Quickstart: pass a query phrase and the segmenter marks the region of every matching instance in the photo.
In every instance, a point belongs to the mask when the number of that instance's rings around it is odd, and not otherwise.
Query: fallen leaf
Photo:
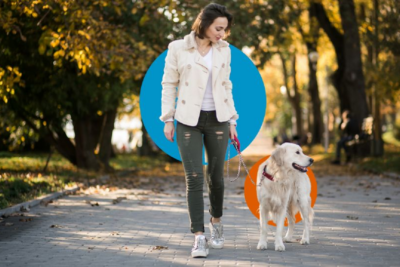
[[[389,197],[387,197],[383,200],[391,200],[391,198]]]
[[[62,228],[62,226],[58,225],[51,225],[50,228]]]
[[[19,221],[28,222],[28,221],[32,221],[34,219],[30,218],[26,218],[28,219],[19,219]]]
[[[12,226],[14,224],[12,223],[9,222],[5,223],[5,226]]]
[[[348,219],[354,220],[358,220],[358,217],[352,216],[347,216]]]
[[[155,246],[151,248],[153,249],[151,250],[166,250],[169,248],[166,246]]]
[[[128,198],[125,197],[119,197],[117,198],[112,200],[112,203],[115,204],[119,203],[123,200]]]

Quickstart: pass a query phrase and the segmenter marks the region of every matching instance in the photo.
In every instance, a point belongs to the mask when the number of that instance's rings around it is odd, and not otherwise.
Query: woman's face
[[[208,28],[205,32],[205,37],[214,43],[223,38],[225,34],[225,31],[228,26],[228,19],[225,17],[217,17],[213,22]]]

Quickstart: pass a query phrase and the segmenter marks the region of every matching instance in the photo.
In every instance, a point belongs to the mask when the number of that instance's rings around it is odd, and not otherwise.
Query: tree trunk
[[[84,116],[86,117],[73,118],[73,122],[75,135],[75,145],[76,151],[77,167],[80,168],[97,171],[100,170],[100,162],[95,154],[95,149],[97,144],[97,140],[98,134],[93,134],[95,131],[95,124],[96,124],[90,116]]]
[[[300,104],[300,95],[298,91],[296,75],[296,55],[294,54],[292,59],[291,62],[292,68],[293,90],[293,95],[291,94],[289,86],[289,76],[288,71],[286,65],[286,60],[281,52],[280,54],[279,52],[280,59],[281,57],[283,75],[284,77],[284,82],[286,89],[287,96],[290,102],[295,113],[296,121],[296,133],[298,136],[299,140],[301,140],[303,136],[303,125],[302,114]]]
[[[322,4],[316,3],[312,4],[316,11],[316,18],[334,46],[337,58],[338,68],[332,76],[332,81],[338,93],[340,102],[340,108],[342,112],[347,109],[351,111],[356,121],[360,130],[363,119],[368,116],[368,108],[365,91],[365,85],[362,67],[360,44],[357,21],[356,19],[353,0],[339,0],[339,7],[343,31],[343,35],[334,27],[327,16],[324,8]]]
[[[377,91],[376,81],[375,80],[374,89],[374,98],[375,104],[373,109],[374,119],[374,143],[372,153],[375,156],[380,156],[384,154],[384,149],[382,135],[382,128],[380,106],[380,99],[379,95]],[[374,0],[374,22],[375,26],[374,45],[374,50],[373,48],[374,54],[373,61],[375,69],[378,70],[379,68],[379,10],[379,0]]]
[[[66,134],[63,129],[60,129],[55,131],[56,135],[55,133],[49,131],[45,136],[45,139],[49,141],[49,143],[53,145],[57,151],[74,165],[78,165],[77,164],[76,150],[74,145],[71,141]]]
[[[342,25],[344,33],[343,37],[344,43],[344,47],[345,69],[343,78],[341,82],[343,87],[347,94],[348,100],[350,104],[350,109],[352,116],[357,122],[360,130],[363,119],[367,117],[369,114],[365,91],[365,82],[362,67],[360,43],[358,28],[358,25],[355,13],[354,0],[339,0],[339,6]]]
[[[338,94],[341,113],[345,110],[350,110],[350,104],[348,100],[347,93],[341,82],[343,78],[344,74],[345,67],[344,48],[343,35],[334,27],[330,21],[322,4],[313,2],[310,9],[315,11],[315,15],[321,27],[327,35],[333,45],[335,50],[338,67],[331,76],[331,80]]]
[[[308,57],[309,75],[309,84],[308,88],[310,97],[311,98],[313,119],[313,123],[311,127],[312,139],[312,143],[315,144],[321,143],[324,129],[322,128],[324,127],[323,122],[321,110],[321,101],[319,95],[319,88],[316,75],[316,68],[317,62],[312,63],[309,57]],[[307,52],[308,56],[312,51],[317,51],[317,44],[319,36],[319,30],[320,28],[315,21],[316,12],[315,7],[311,5],[309,11],[310,31],[309,33],[311,41],[306,41]]]
[[[137,151],[139,156],[153,156],[157,154],[158,153],[154,152],[151,146],[151,143],[150,138],[144,125],[143,120],[142,122],[142,133],[143,131],[142,138],[142,146],[140,147],[138,147]]]
[[[308,62],[309,68],[309,87],[308,89],[312,104],[313,122],[311,129],[312,133],[312,143],[317,144],[322,142],[323,127],[323,123],[321,109],[321,101],[319,95],[319,89],[317,81],[316,72],[314,65],[309,58]],[[315,51],[307,45],[308,49],[308,52]]]
[[[298,138],[299,141],[303,140],[303,122],[301,106],[300,105],[301,97],[298,91],[298,88],[296,74],[296,54],[294,54],[292,60],[292,71],[293,87],[294,91],[293,102],[293,106],[295,111],[296,121],[296,127]]]
[[[117,113],[117,108],[114,109],[109,111],[108,111],[104,114],[104,118],[100,136],[99,141],[99,156],[100,160],[103,164],[107,171],[111,171],[113,169],[112,168],[109,164],[109,162],[112,150],[112,135],[114,128],[114,124]]]

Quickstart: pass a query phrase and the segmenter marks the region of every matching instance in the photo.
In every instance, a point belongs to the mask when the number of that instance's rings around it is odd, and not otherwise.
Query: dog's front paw
[[[283,243],[279,244],[275,244],[275,251],[281,251],[279,252],[285,251],[285,247]]]
[[[300,242],[300,244],[305,245],[309,245],[310,243],[309,239],[302,238]]]
[[[266,241],[262,241],[260,240],[257,246],[257,249],[262,250],[266,250],[267,248],[267,243]]]

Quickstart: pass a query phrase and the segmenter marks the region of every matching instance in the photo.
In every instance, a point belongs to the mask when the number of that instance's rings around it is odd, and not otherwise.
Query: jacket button
[[[227,103],[228,99],[225,99],[224,102]]]
[[[189,85],[188,82],[185,82],[185,85],[188,86]]]
[[[187,66],[188,69],[191,69],[191,65],[189,63]]]
[[[223,69],[225,67],[225,63],[223,63],[222,66]]]
[[[182,104],[185,104],[186,103],[185,100],[182,100]]]
[[[223,87],[225,85],[225,81],[223,81],[222,84]]]

